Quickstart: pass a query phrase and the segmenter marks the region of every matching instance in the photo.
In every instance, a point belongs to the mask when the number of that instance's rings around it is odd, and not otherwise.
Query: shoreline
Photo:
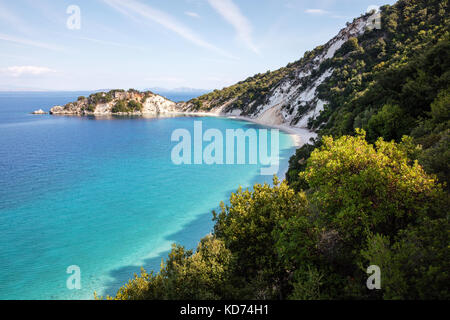
[[[182,117],[213,117],[244,121],[257,124],[266,127],[271,127],[282,131],[291,138],[290,147],[285,149],[285,155],[280,156],[280,166],[277,175],[281,182],[286,179],[286,174],[289,168],[289,159],[295,153],[297,148],[309,141],[309,137],[316,135],[307,129],[293,128],[287,125],[270,125],[257,120],[245,117],[229,116],[222,114],[200,113],[161,113],[160,118],[177,116]],[[128,261],[128,256],[124,256],[127,262],[123,264],[121,259],[114,262],[112,270],[106,269],[106,273],[100,272],[96,275],[96,281],[89,284],[86,289],[93,288],[101,295],[117,293],[118,288],[112,288],[110,274],[115,271],[123,269],[130,266],[136,267],[134,270],[138,271],[141,266],[146,266],[146,260],[160,258],[167,259],[167,254],[165,249],[159,249],[158,252],[152,252],[152,256],[140,255],[143,251],[147,252],[147,246],[143,244],[149,242],[144,238],[142,246],[137,246],[132,249],[133,254],[129,256],[133,259]],[[188,222],[186,227],[184,226],[169,233],[171,235],[181,232],[194,235],[195,227],[194,229]],[[272,186],[272,177],[268,176],[264,178],[260,177],[260,173],[258,170],[252,180],[257,176],[261,179],[265,179]],[[225,196],[219,195],[215,204],[217,204],[221,201],[229,201],[229,194]],[[153,271],[158,272],[160,268],[156,265],[147,269],[148,272]],[[125,285],[128,280],[132,278],[131,272],[125,280],[119,283],[120,286]],[[195,236],[195,242],[198,243],[206,235]],[[233,178],[232,184],[236,186],[233,191],[239,186],[238,180]],[[205,211],[203,207],[200,208],[196,207],[194,209],[199,212]],[[285,144],[289,143],[287,137],[282,137]],[[253,189],[254,183],[249,183],[249,189]],[[83,298],[87,299],[91,298],[90,294]],[[78,298],[71,296],[67,299],[71,299]],[[182,244],[188,246],[187,242],[182,242]],[[106,119],[111,115],[106,115]],[[154,115],[157,119],[158,115]],[[203,228],[205,226],[199,225]]]
[[[186,116],[213,117],[244,121],[276,129],[283,131],[289,135],[292,140],[293,144],[292,148],[294,149],[293,153],[286,159],[287,163],[286,167],[282,167],[284,171],[279,171],[277,175],[279,179],[284,180],[286,179],[286,175],[289,169],[289,161],[291,156],[295,155],[296,150],[309,142],[311,138],[317,138],[317,133],[311,131],[305,128],[299,128],[290,126],[286,124],[272,124],[252,118],[243,116],[229,116],[225,114],[218,113],[198,112],[168,112],[166,113],[162,113],[162,115],[166,114]],[[280,170],[281,170],[281,158],[280,160]]]
[[[182,115],[197,116],[216,117],[229,119],[240,120],[249,122],[269,127],[283,131],[289,134],[293,140],[295,148],[299,148],[301,147],[309,142],[311,138],[317,138],[317,133],[311,131],[305,128],[292,127],[286,124],[272,124],[261,121],[257,119],[243,116],[236,116],[223,114],[203,112],[166,112],[159,115],[177,115],[184,116]]]
[[[259,121],[258,119],[254,119],[249,117],[237,116],[225,116],[226,118],[246,121],[257,124],[277,129],[284,131],[290,135],[294,142],[294,146],[298,148],[302,147],[303,145],[308,143],[311,138],[317,137],[317,134],[305,128],[299,128],[290,126],[286,124],[278,124],[280,125],[272,124],[268,124],[263,121]]]
[[[228,115],[222,113],[200,112],[184,112],[164,112],[157,114],[146,114],[136,115],[144,118],[150,116],[157,118],[184,116],[211,117],[245,121],[267,127],[277,129],[284,132],[289,135],[293,143],[292,147],[294,151],[291,156],[294,155],[296,150],[304,145],[309,143],[310,139],[317,137],[317,133],[313,132],[306,128],[301,128],[289,126],[288,124],[278,124],[268,123],[259,119],[243,116]],[[289,169],[289,157],[287,160],[288,164],[283,172],[278,172],[277,176],[283,180],[284,180],[286,174]],[[109,117],[114,116],[114,114],[96,115],[94,113],[93,117]],[[86,116],[84,115],[72,115],[75,116]],[[56,116],[60,116],[59,114],[55,114]]]

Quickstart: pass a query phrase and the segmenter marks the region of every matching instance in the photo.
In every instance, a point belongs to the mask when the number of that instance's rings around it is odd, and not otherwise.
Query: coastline
[[[305,128],[292,127],[286,124],[273,124],[253,118],[242,116],[237,116],[220,113],[196,112],[166,112],[159,115],[178,115],[182,116],[184,115],[195,116],[218,117],[245,121],[269,127],[283,131],[289,134],[293,140],[295,147],[299,148],[308,143],[311,138],[316,138],[317,134]]]
[[[210,210],[216,208],[208,205],[199,207],[192,207],[191,211],[196,213],[195,219],[190,220],[184,225],[179,226],[173,225],[173,229],[169,229],[164,235],[164,239],[168,238],[170,241],[158,243],[158,250],[153,253],[154,248],[146,243],[152,244],[157,242],[151,238],[142,238],[136,235],[137,239],[142,239],[142,242],[134,247],[119,259],[108,258],[107,263],[111,268],[95,275],[95,280],[88,286],[83,289],[89,292],[80,292],[83,296],[72,295],[64,296],[64,298],[71,299],[75,299],[80,297],[88,299],[91,297],[90,293],[91,287],[101,294],[111,294],[117,290],[115,286],[119,277],[124,277],[123,283],[121,280],[120,285],[125,284],[132,276],[134,272],[138,273],[141,266],[145,266],[148,271],[153,270],[156,272],[159,270],[157,263],[151,268],[153,260],[167,259],[167,252],[170,248],[172,242],[178,242],[190,247],[189,241],[195,241],[197,244],[204,235],[202,230],[198,227],[210,222]],[[153,117],[172,117],[176,116],[183,117],[214,117],[255,123],[262,126],[276,128],[286,134],[282,138],[284,142],[284,151],[280,159],[280,165],[277,175],[281,181],[285,180],[287,171],[289,167],[289,160],[291,155],[295,154],[296,148],[303,144],[308,142],[309,138],[313,133],[303,129],[291,128],[286,125],[270,125],[257,120],[245,117],[238,117],[224,114],[202,113],[188,113],[178,112],[176,113],[161,113],[160,115],[154,114]],[[209,193],[211,198],[216,197],[217,201],[208,201],[208,203],[213,203],[217,204],[222,200],[229,200],[219,191],[215,193]],[[233,180],[230,186],[229,182],[226,190],[236,190],[238,186],[237,180]],[[260,176],[258,179],[266,179],[267,183],[272,185],[272,177],[268,176],[264,178]],[[95,274],[89,269],[83,269],[86,275],[90,275]],[[99,210],[104,210],[105,207],[99,206]],[[197,214],[202,212],[207,212],[206,215]],[[202,234],[197,237],[198,230]],[[253,182],[248,187],[253,188]],[[125,280],[125,275],[130,275]],[[143,117],[152,116],[148,114]],[[149,256],[148,252],[153,252]],[[110,118],[107,115],[105,119]],[[228,125],[224,123],[225,128]],[[245,123],[242,124],[245,129]],[[112,172],[111,169],[106,172]],[[287,136],[291,137],[291,141]]]
[[[276,129],[283,131],[289,135],[292,140],[294,152],[286,159],[287,161],[286,166],[282,166],[280,160],[280,167],[279,171],[277,175],[279,179],[284,180],[289,169],[289,161],[290,157],[294,155],[296,150],[309,142],[311,138],[317,138],[317,133],[311,131],[305,128],[292,127],[286,124],[273,124],[253,118],[242,116],[238,116],[228,115],[221,113],[195,112],[166,112],[161,115],[177,115],[184,116],[215,117],[235,120],[239,120],[248,122]]]
[[[311,131],[306,128],[293,127],[286,124],[276,124],[261,120],[257,118],[253,118],[244,116],[230,115],[218,112],[188,112],[178,111],[174,112],[168,111],[156,114],[142,114],[139,116],[146,117],[150,116],[155,117],[167,117],[188,116],[209,117],[213,117],[244,121],[280,130],[288,134],[292,140],[294,151],[291,156],[295,154],[295,150],[308,143],[312,139],[317,137],[317,133]],[[278,173],[278,178],[283,180],[290,166],[287,164],[283,171]],[[106,116],[113,116],[113,114],[109,114]],[[84,116],[82,115],[74,115],[77,116]]]
[[[266,126],[273,128],[278,129],[287,133],[290,135],[294,142],[294,146],[298,148],[302,147],[303,145],[308,143],[311,138],[317,137],[317,134],[308,130],[309,129],[293,127],[286,124],[278,124],[280,125],[273,124],[269,124],[259,120],[248,117],[238,116],[225,116],[226,118],[246,121]]]

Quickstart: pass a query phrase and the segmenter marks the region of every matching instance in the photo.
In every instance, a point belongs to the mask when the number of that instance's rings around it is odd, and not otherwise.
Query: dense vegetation
[[[318,88],[320,98],[329,102],[323,113],[309,125],[320,134],[315,144],[302,147],[291,160],[287,180],[280,183],[276,177],[273,186],[256,184],[252,190],[239,190],[230,197],[229,205],[222,204],[220,212],[214,212],[215,232],[201,240],[195,252],[176,245],[158,273],[143,272],[118,291],[116,299],[450,299],[449,196],[450,90],[448,1],[400,0],[395,5],[382,7],[382,30],[372,30],[357,38],[351,38],[332,59],[327,60],[321,68],[333,67],[335,71],[330,79]],[[195,102],[200,109],[206,103],[233,98],[237,104],[262,99],[271,86],[293,70],[294,66],[290,65],[275,72],[256,76],[229,88],[198,98]],[[366,268],[376,264],[381,270],[381,290],[368,290]],[[307,53],[303,59],[309,59],[311,53]]]
[[[380,137],[389,140],[399,141],[404,134],[414,137],[414,143],[421,145],[423,150],[415,155],[428,172],[437,174],[441,181],[448,184],[450,176],[448,165],[450,158],[449,150],[450,90],[450,40],[448,10],[448,1],[410,1],[399,1],[396,5],[383,7],[382,22],[383,29],[369,31],[359,38],[353,38],[339,50],[334,58],[325,62],[325,68],[332,66],[335,71],[330,80],[319,86],[319,97],[329,103],[319,117],[310,123],[311,127],[316,129],[320,135],[328,135],[339,136],[352,133],[357,127],[367,130],[369,142],[373,142]],[[304,169],[303,159],[307,159],[314,148],[307,146],[297,152],[297,156],[291,160],[291,169],[287,177],[291,185],[302,186],[297,181],[298,173]],[[320,138],[314,147],[320,146]]]
[[[142,103],[138,102],[134,100],[124,101],[126,100],[120,100],[113,106],[112,111],[114,113],[129,113],[138,112],[142,111],[143,107]]]

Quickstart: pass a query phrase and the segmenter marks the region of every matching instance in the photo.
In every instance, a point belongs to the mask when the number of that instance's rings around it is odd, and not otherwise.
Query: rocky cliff
[[[159,95],[153,93],[149,91],[145,92],[141,92],[134,90],[125,91],[123,90],[111,90],[113,91],[93,94],[88,97],[79,97],[76,102],[69,103],[64,106],[55,106],[49,110],[52,115],[99,115],[122,114],[137,115],[150,114],[173,113],[178,111],[177,104]]]
[[[324,109],[328,102],[320,98],[318,90],[319,86],[330,80],[334,70],[331,60],[339,49],[351,39],[361,36],[367,30],[373,15],[366,15],[356,19],[326,44],[306,53],[304,58],[281,69],[252,77],[233,86],[216,91],[179,105],[179,109],[186,112],[207,112],[219,115],[250,118],[260,123],[270,125],[284,125],[299,128],[308,128],[308,123],[319,115]]]

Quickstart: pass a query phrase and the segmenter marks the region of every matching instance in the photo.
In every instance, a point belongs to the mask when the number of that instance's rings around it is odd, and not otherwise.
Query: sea
[[[94,298],[94,292],[100,296],[115,295],[118,289],[143,268],[157,272],[175,242],[193,250],[201,238],[213,232],[212,210],[218,210],[221,201],[227,203],[230,195],[240,187],[251,189],[255,183],[272,183],[272,176],[261,175],[262,164],[197,165],[175,164],[171,155],[176,144],[171,138],[174,130],[183,129],[193,134],[195,121],[201,121],[203,130],[216,129],[225,134],[227,129],[268,129],[250,122],[214,117],[93,117],[34,115],[29,113],[41,108],[47,111],[54,105],[61,105],[76,100],[78,96],[87,96],[90,92],[1,92],[0,97],[0,299],[29,299],[82,300]],[[281,164],[278,175],[284,179],[289,157],[295,152],[294,142],[289,134],[279,133]],[[179,101],[194,98],[183,93],[175,93],[167,98]]]

